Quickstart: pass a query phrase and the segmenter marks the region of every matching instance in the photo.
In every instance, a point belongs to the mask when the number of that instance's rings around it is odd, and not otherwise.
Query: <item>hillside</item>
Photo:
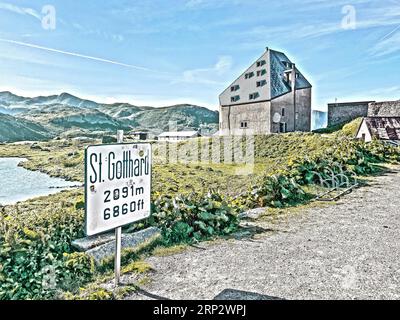
[[[7,114],[37,125],[55,136],[62,134],[67,136],[86,135],[94,136],[93,134],[100,136],[108,132],[114,132],[118,129],[129,130],[145,130],[155,135],[170,129],[174,129],[175,122],[178,130],[201,130],[203,134],[212,134],[218,130],[218,112],[194,105],[187,104],[177,105],[160,108],[135,106],[128,103],[103,104],[77,97],[67,93],[49,96],[42,96],[31,98],[18,96],[10,92],[0,92],[0,114]],[[22,134],[18,138],[18,132],[14,132],[12,139],[23,140],[27,138]],[[5,132],[4,140],[8,139]]]
[[[10,115],[0,114],[0,142],[13,142],[27,140],[45,140],[53,136],[52,134],[46,130],[43,126],[28,120],[17,118]]]

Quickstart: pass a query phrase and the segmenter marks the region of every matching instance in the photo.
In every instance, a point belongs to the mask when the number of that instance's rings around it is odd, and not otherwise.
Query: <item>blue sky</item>
[[[400,99],[400,0],[289,0],[285,1],[241,0],[174,0],[106,1],[92,0],[70,1],[65,0],[9,1],[0,0],[0,91],[7,90],[26,96],[57,94],[66,91],[79,96],[102,102],[128,102],[138,105],[164,106],[179,103],[190,103],[218,109],[218,94],[227,86],[268,47],[285,52],[313,84],[313,109],[323,109],[327,103],[335,101]],[[48,22],[48,9],[45,4],[55,8],[55,27],[43,27],[43,21]]]

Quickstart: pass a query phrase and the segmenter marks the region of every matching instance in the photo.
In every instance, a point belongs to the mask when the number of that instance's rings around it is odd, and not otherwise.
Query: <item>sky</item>
[[[181,103],[195,104],[218,110],[218,95],[264,52],[266,47],[285,52],[313,85],[313,109],[324,110],[328,102],[338,102],[363,100],[400,100],[400,0],[283,0],[279,1],[253,0],[166,0],[109,1],[89,0],[72,1],[62,0],[0,1],[0,91],[10,91],[23,96],[47,95],[68,92],[80,97],[106,103],[121,102],[158,107]]]

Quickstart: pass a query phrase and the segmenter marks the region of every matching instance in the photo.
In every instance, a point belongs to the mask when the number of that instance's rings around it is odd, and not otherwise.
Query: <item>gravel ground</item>
[[[400,179],[400,170],[396,169],[392,172],[372,179],[370,186],[359,189],[346,196],[333,205],[308,209],[299,213],[286,215],[274,221],[257,221],[256,225],[267,230],[253,238],[223,241],[204,245],[200,248],[192,248],[181,253],[165,257],[151,257],[147,259],[155,270],[149,277],[153,280],[143,287],[141,293],[130,296],[129,299],[206,299],[238,297],[245,299],[259,299],[273,297],[285,299],[400,299],[400,218],[400,197],[399,193]]]

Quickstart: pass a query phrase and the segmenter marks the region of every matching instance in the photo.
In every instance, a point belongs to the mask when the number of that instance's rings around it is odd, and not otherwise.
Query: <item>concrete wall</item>
[[[393,116],[399,117],[400,115],[400,100],[396,101],[374,102],[369,104],[368,116],[394,117]]]
[[[304,89],[296,90],[296,110],[298,114],[298,117],[296,121],[296,131],[302,131],[307,132],[311,131],[311,118],[312,108],[311,103],[312,89],[310,88]]]
[[[298,114],[296,122],[296,129],[294,126],[295,113],[293,104],[294,98],[292,92],[288,93],[269,102],[265,102],[230,106],[220,106],[220,133],[223,135],[233,134],[234,135],[239,135],[243,134],[245,130],[250,130],[256,134],[280,133],[280,123],[273,123],[272,119],[275,113],[281,114],[281,123],[287,123],[287,132],[299,131],[303,131],[307,132],[311,130],[311,94],[312,88],[296,90],[296,111]],[[241,128],[241,122],[248,122],[248,129]],[[282,117],[282,109],[285,108],[285,115]]]
[[[298,115],[296,121],[296,128],[294,127],[295,123],[294,118],[295,120],[294,106],[293,102],[294,100],[292,92],[286,94],[271,101],[271,120],[275,113],[282,115],[282,109],[285,108],[285,116],[282,116],[281,121],[283,123],[287,123],[287,132],[299,131],[303,131],[307,132],[311,131],[311,96],[312,88],[296,90],[296,112]],[[280,129],[280,123],[274,123],[271,121],[271,133],[279,133]]]
[[[363,141],[365,142],[370,142],[372,141],[372,137],[365,120],[364,119],[361,125],[357,134],[356,138],[365,140]]]
[[[362,117],[366,117],[368,114],[368,107],[372,100],[367,102],[360,102],[340,103],[336,103],[328,104],[328,126],[332,126],[351,121],[357,118]]]
[[[260,101],[270,100],[270,65],[270,58],[269,51],[267,51],[258,59],[236,80],[220,95],[220,105],[224,106],[231,105],[238,105],[246,103],[251,103],[255,102]],[[250,100],[249,95],[256,92],[260,95],[256,100]],[[261,87],[257,87],[257,82],[262,80],[266,80],[266,84]],[[231,102],[231,97],[235,96],[240,95],[240,100],[236,102]],[[231,86],[239,85],[240,89],[231,93]],[[245,75],[250,72],[254,72],[254,76],[248,79],[245,78]],[[266,74],[261,76],[257,76],[257,72],[262,70],[266,70]],[[263,66],[257,67],[257,62],[264,61],[266,62]]]
[[[271,121],[270,116],[270,102],[264,102],[260,103],[231,106],[220,106],[220,134],[225,135],[240,135],[244,134],[246,130],[256,134],[266,134],[270,133],[270,125]],[[247,121],[248,125],[248,129],[241,129],[241,121]]]

